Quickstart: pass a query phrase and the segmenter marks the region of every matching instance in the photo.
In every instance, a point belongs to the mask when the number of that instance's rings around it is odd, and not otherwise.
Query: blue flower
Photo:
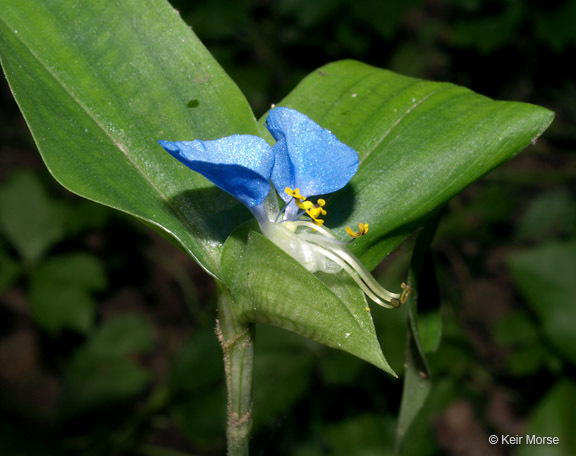
[[[276,141],[273,147],[275,162],[271,178],[275,187],[285,201],[289,203],[290,197],[284,191],[286,187],[299,189],[301,193],[307,197],[332,193],[344,187],[356,173],[358,169],[358,155],[353,149],[341,142],[328,130],[324,129],[300,112],[291,109],[279,107],[271,110],[266,121],[266,126]]]
[[[203,175],[219,187],[235,197],[250,209],[262,204],[270,190],[269,182],[274,163],[274,155],[272,150],[264,139],[256,136],[248,135],[235,135],[211,141],[198,140],[173,142],[162,140],[158,142],[173,156],[191,169]]]
[[[344,187],[358,170],[358,155],[354,150],[340,141],[329,131],[321,127],[305,115],[293,109],[278,107],[270,111],[266,121],[266,126],[276,141],[271,148],[263,138],[250,135],[234,135],[210,141],[158,141],[168,152],[191,169],[201,174],[222,189],[232,195],[249,208],[256,218],[264,235],[312,272],[321,271],[333,274],[343,269],[352,277],[369,297],[384,307],[396,307],[407,299],[409,287],[401,294],[392,293],[382,288],[358,260],[346,247],[346,243],[336,238],[323,224],[321,216],[326,214],[325,201],[319,198],[314,204],[309,198],[334,192]],[[354,239],[368,232],[368,224],[360,224],[358,233],[345,229]],[[276,195],[271,190],[270,181],[286,204],[280,211]],[[301,219],[307,215],[311,219]]]

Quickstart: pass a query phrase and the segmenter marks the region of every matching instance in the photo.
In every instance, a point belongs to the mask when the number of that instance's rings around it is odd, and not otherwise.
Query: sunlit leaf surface
[[[46,2],[30,0],[2,0],[0,10],[0,58],[10,85],[48,168],[60,183],[77,194],[134,215],[173,237],[211,274],[218,275],[218,258],[222,243],[237,224],[250,214],[230,196],[214,188],[207,180],[178,163],[157,144],[157,140],[212,139],[235,133],[257,133],[257,127],[250,109],[242,94],[168,3],[161,0],[128,0],[120,2],[86,2],[78,0],[57,0]]]

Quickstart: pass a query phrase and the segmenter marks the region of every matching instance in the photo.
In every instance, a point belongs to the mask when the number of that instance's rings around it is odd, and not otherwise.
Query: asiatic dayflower
[[[344,187],[357,172],[359,163],[357,152],[340,141],[328,130],[324,129],[305,115],[295,110],[283,107],[275,107],[269,113],[265,124],[276,142],[272,147],[261,137],[239,134],[208,141],[201,140],[172,142],[161,140],[159,144],[178,160],[242,202],[254,215],[264,235],[311,272],[335,273],[343,270],[351,276],[368,297],[383,307],[397,307],[407,300],[410,288],[404,285],[403,293],[392,293],[382,287],[357,258],[346,247],[348,243],[340,240],[324,226],[322,216],[326,215],[325,200],[319,198],[314,204],[309,198],[334,192]],[[354,239],[368,233],[368,224],[360,223],[357,233],[346,226],[346,231]],[[285,204],[280,211],[275,192],[271,192],[270,181]]]

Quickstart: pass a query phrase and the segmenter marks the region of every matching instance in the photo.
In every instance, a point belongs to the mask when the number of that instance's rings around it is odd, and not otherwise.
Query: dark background
[[[576,385],[574,381],[576,308],[574,295],[576,214],[576,75],[568,69],[576,59],[576,1],[465,0],[308,0],[176,1],[172,3],[246,95],[257,117],[283,98],[306,75],[325,63],[349,57],[415,77],[454,82],[493,98],[540,104],[556,112],[556,119],[546,134],[519,156],[481,180],[448,204],[433,250],[436,274],[428,273],[432,290],[436,276],[441,306],[422,309],[422,334],[426,338],[434,386],[421,416],[411,430],[404,454],[422,455],[531,454],[576,454],[576,439],[571,432],[575,421]],[[4,80],[0,88],[0,455],[224,455],[225,392],[221,354],[214,334],[215,304],[214,288],[207,276],[177,248],[128,217],[75,197],[57,185],[45,168]],[[253,455],[390,455],[403,384],[359,360],[274,328],[257,327]],[[403,369],[406,313],[374,309],[373,314],[384,352],[397,372]],[[561,437],[559,447],[489,446],[488,435],[528,433]],[[374,273],[383,281],[399,282],[407,263],[407,249],[402,247]],[[439,347],[436,329],[441,321],[443,332]]]

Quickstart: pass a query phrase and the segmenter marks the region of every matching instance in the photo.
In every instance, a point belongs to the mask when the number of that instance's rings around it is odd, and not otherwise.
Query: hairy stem
[[[234,311],[234,302],[230,294],[224,287],[219,286],[218,315],[216,330],[223,352],[228,398],[227,438],[228,456],[247,456],[249,452],[249,440],[252,421],[252,378],[253,362],[254,328],[253,324],[243,322]]]

